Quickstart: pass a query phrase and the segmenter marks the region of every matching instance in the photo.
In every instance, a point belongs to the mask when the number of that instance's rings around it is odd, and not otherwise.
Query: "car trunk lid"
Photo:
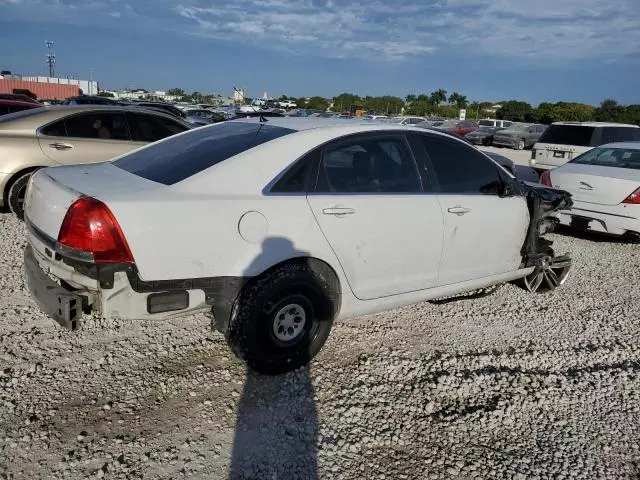
[[[640,170],[577,164],[567,164],[561,168],[550,170],[551,180],[554,188],[558,188],[570,192],[575,200],[583,202],[604,205],[618,205],[623,201],[640,186]]]
[[[91,196],[108,204],[108,199],[120,193],[130,193],[152,188],[158,188],[160,185],[127,172],[107,162],[96,164],[41,169],[32,176],[26,195],[25,217],[30,224],[52,239],[57,239],[63,221],[67,211],[73,202],[82,196]]]

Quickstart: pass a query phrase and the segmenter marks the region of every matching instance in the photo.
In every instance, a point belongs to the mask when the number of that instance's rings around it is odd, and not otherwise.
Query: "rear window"
[[[621,168],[629,169],[640,170],[640,149],[610,148],[599,147],[591,150],[570,161],[570,163]]]
[[[590,126],[572,125],[552,125],[547,128],[538,141],[541,143],[558,144],[562,144],[578,146],[593,146],[595,127]]]
[[[492,128],[495,124],[495,122],[491,120],[481,120],[477,123],[481,126],[492,126]]]
[[[11,121],[17,119],[31,116],[40,114],[45,111],[43,107],[33,108],[17,112],[9,113],[5,115],[0,116],[0,123]]]
[[[270,140],[295,132],[295,130],[255,123],[230,122],[192,130],[185,134],[173,137],[127,155],[114,162],[115,166],[149,180],[167,185],[172,185],[240,153]]]

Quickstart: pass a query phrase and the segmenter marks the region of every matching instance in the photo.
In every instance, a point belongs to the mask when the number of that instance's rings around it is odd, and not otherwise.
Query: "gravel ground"
[[[0,478],[229,478],[276,479],[314,478],[371,479],[504,479],[637,478],[640,474],[640,305],[639,247],[596,237],[552,236],[559,251],[571,251],[576,266],[564,287],[549,295],[531,295],[510,284],[488,297],[437,305],[425,303],[389,312],[337,323],[323,351],[309,368],[272,379],[248,374],[226,347],[222,336],[209,330],[209,317],[201,315],[165,322],[118,322],[92,318],[78,332],[63,331],[36,309],[24,288],[21,269],[24,227],[8,214],[0,214]]]

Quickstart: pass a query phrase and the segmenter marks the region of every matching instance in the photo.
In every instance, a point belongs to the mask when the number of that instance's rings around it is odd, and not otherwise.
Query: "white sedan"
[[[625,236],[640,241],[640,142],[628,142],[604,145],[593,149],[577,157],[560,167],[545,171],[541,177],[541,183],[565,190],[572,194],[574,205],[569,211],[558,212],[559,223],[579,229]]]
[[[335,319],[365,314],[521,279],[530,291],[544,291],[562,284],[569,270],[570,259],[555,256],[549,242],[539,236],[548,212],[570,204],[568,193],[520,184],[511,174],[475,148],[446,134],[394,125],[318,119],[259,119],[228,122],[196,129],[124,155],[110,163],[43,169],[33,176],[25,199],[29,246],[25,250],[26,283],[39,306],[61,325],[76,329],[84,311],[95,310],[105,316],[132,319],[160,319],[212,308],[216,327],[224,333],[233,351],[254,370],[266,373],[281,373],[307,363],[322,347]]]

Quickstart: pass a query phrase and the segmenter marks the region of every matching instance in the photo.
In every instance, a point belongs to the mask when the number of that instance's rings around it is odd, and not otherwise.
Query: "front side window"
[[[402,136],[375,138],[364,138],[341,144],[333,148],[329,147],[325,149],[319,173],[317,191],[321,192],[342,193],[413,193],[422,191],[420,178],[415,163],[408,147]]]
[[[84,138],[108,140],[130,140],[125,117],[123,113],[113,112],[92,112],[68,117],[64,120],[67,136],[75,138]]]
[[[491,194],[496,195],[501,191],[502,182],[497,167],[481,154],[470,147],[466,146],[460,142],[436,136],[421,135],[420,140],[424,146],[429,160],[436,176],[441,192],[455,194],[479,194],[486,195]]]
[[[189,128],[168,118],[142,113],[137,113],[127,112],[127,116],[131,130],[132,139],[135,141],[146,142],[154,142],[172,135],[183,132]]]

